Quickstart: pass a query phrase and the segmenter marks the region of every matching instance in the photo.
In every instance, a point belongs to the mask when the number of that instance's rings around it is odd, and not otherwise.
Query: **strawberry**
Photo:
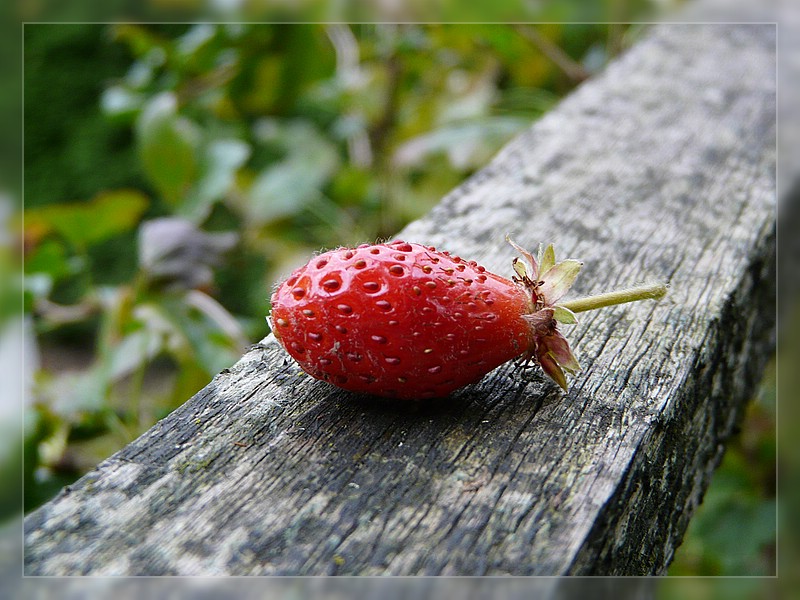
[[[431,247],[400,241],[385,244],[363,245],[353,249],[342,248],[321,254],[296,271],[273,292],[270,324],[276,338],[308,374],[348,390],[401,399],[440,398],[465,385],[476,382],[494,368],[516,357],[539,362],[545,372],[566,390],[565,370],[573,374],[580,368],[556,322],[576,322],[568,306],[555,304],[572,284],[582,264],[572,259],[556,264],[551,245],[537,259],[511,242],[530,263],[533,278],[515,258],[512,281],[489,272],[477,264]]]

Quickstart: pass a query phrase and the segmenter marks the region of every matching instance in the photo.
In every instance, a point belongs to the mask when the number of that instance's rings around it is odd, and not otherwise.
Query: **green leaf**
[[[53,288],[53,278],[49,275],[45,273],[35,273],[24,277],[23,312],[28,313],[33,311],[37,301],[43,298],[48,298]]]
[[[38,234],[54,231],[59,233],[75,246],[82,247],[97,243],[131,229],[137,224],[149,201],[140,191],[125,189],[102,192],[87,202],[58,204],[29,210],[25,215],[25,231],[34,231]]]
[[[296,214],[315,198],[319,191],[311,177],[306,177],[307,171],[302,161],[289,160],[274,165],[262,171],[260,175],[255,179],[249,191],[248,197],[250,201],[247,207],[248,216],[258,223],[267,223]]]
[[[244,142],[236,139],[223,139],[210,142],[204,150],[204,156],[200,168],[200,178],[188,194],[175,213],[186,217],[196,223],[202,222],[208,215],[214,203],[222,198],[228,191],[234,183],[237,170],[246,162],[250,155],[250,146]]]
[[[162,46],[165,42],[160,38],[144,24],[137,24],[121,23],[112,25],[109,30],[111,37],[116,41],[122,42],[126,43],[133,55],[139,57],[144,57],[156,50],[162,50]]]
[[[104,368],[98,364],[94,364],[91,368],[79,373],[68,372],[60,375],[48,385],[49,393],[52,397],[51,405],[52,411],[66,421],[76,421],[80,413],[101,411],[106,405],[109,382]]]
[[[70,274],[72,270],[67,259],[63,242],[53,239],[44,241],[36,247],[30,255],[25,257],[24,269],[26,274],[41,273],[49,275],[55,281]]]
[[[140,329],[127,335],[117,344],[110,349],[108,369],[110,380],[117,381],[131,374],[153,359],[163,348],[163,338],[145,329]]]
[[[153,98],[145,107],[138,120],[136,129],[139,151],[145,173],[167,203],[173,207],[179,206],[195,182],[199,169],[197,157],[200,141],[200,134],[196,125],[188,119],[177,114],[177,100],[173,94],[163,93]]]
[[[255,178],[246,196],[247,202],[243,208],[250,219],[260,224],[268,223],[297,214],[309,204],[319,198],[322,189],[334,175],[340,164],[337,148],[330,141],[312,126],[303,122],[282,123],[272,120],[265,121],[260,126],[260,136],[285,147],[287,154],[284,159],[267,167]]]
[[[135,114],[140,108],[143,102],[144,98],[142,94],[135,92],[122,85],[115,85],[104,90],[101,97],[101,107],[104,113],[110,117],[129,117]]]
[[[182,339],[178,346],[175,339],[172,343],[170,350],[181,365],[193,363],[199,364],[209,376],[213,376],[224,368],[229,367],[240,355],[236,346],[236,340],[232,339],[204,314],[182,300],[165,298],[159,305],[163,315]]]

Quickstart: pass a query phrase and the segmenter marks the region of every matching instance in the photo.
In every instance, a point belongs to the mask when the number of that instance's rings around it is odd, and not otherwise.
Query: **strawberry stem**
[[[653,284],[642,286],[634,287],[558,303],[560,305],[576,313],[624,303],[648,299],[660,299],[666,294],[667,286],[663,284]]]

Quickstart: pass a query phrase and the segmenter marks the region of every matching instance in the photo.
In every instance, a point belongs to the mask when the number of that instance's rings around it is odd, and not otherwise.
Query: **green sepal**
[[[557,305],[553,307],[554,312],[553,316],[558,322],[565,324],[577,324],[578,320],[574,312],[569,309],[561,305]]]

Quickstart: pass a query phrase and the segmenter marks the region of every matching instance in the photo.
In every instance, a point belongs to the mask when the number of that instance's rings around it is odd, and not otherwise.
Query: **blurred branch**
[[[238,72],[237,66],[232,64],[223,64],[213,69],[207,73],[188,80],[177,90],[177,97],[180,104],[185,104],[201,96],[210,90],[223,88],[231,82]]]
[[[357,40],[348,26],[343,24],[331,24],[324,29],[334,48],[336,56],[336,75],[342,80],[346,82],[350,82],[358,78],[359,74],[359,49]]]
[[[249,343],[241,328],[235,318],[213,298],[201,291],[197,290],[189,290],[185,297],[185,302],[203,313],[217,324],[224,334],[236,343],[240,352],[244,352]]]
[[[40,298],[36,300],[35,307],[35,313],[39,316],[50,326],[59,326],[84,321],[90,317],[100,313],[102,309],[101,303],[94,297],[87,297],[79,303],[71,305],[65,305],[57,303],[45,298]]]
[[[171,289],[188,289],[199,288],[211,285],[213,280],[213,267],[223,264],[223,255],[237,243],[239,235],[234,232],[207,233],[188,220],[178,217],[162,217],[143,222],[139,230],[139,266],[152,282],[159,282]]]
[[[400,83],[402,79],[402,64],[396,55],[392,54],[387,59],[385,63],[388,75],[386,95],[382,113],[370,132],[370,138],[374,154],[378,157],[380,162],[385,162],[385,158],[381,160],[388,138],[389,131],[395,126],[400,93]]]
[[[540,33],[533,27],[526,25],[515,25],[515,29],[530,42],[560,69],[571,80],[578,83],[588,78],[590,74],[585,68],[566,54],[559,46],[555,44]]]
[[[625,30],[625,26],[621,23],[617,22],[609,23],[607,46],[607,55],[609,59],[613,58],[621,53],[623,49],[623,43]]]
[[[358,42],[348,25],[333,24],[326,27],[325,31],[334,48],[336,57],[336,76],[346,87],[350,87],[359,82],[362,77],[360,65],[360,56]],[[360,167],[369,167],[373,160],[373,154],[369,138],[362,130],[347,138],[348,153],[350,162]]]

